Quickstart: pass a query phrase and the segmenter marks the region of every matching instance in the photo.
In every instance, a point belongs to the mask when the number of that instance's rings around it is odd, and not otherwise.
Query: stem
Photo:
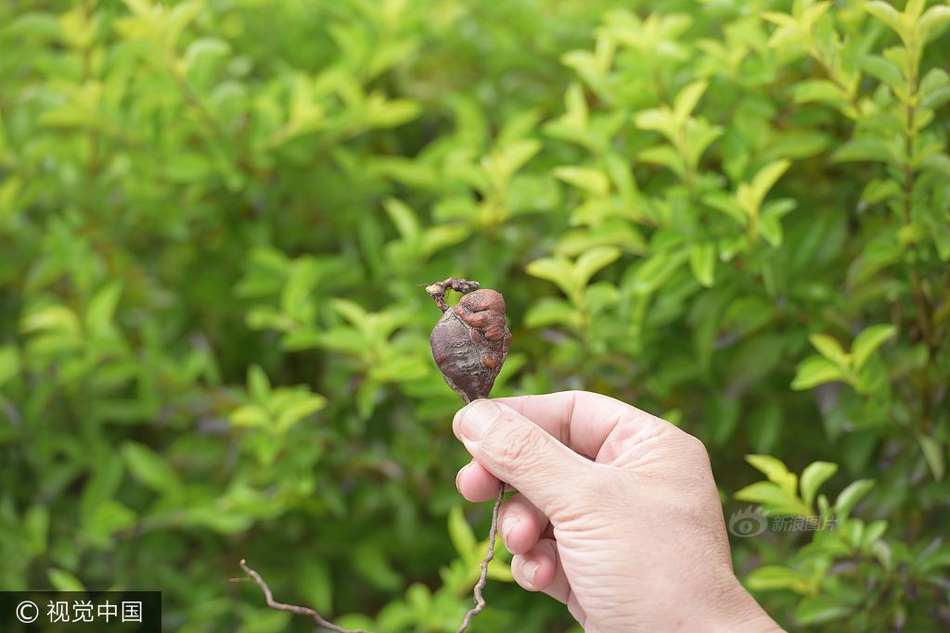
[[[480,566],[480,577],[473,590],[473,595],[476,605],[466,613],[465,617],[457,633],[464,633],[471,624],[471,620],[483,610],[486,604],[482,592],[487,582],[487,576],[489,564],[494,557],[494,551],[497,534],[499,509],[503,501],[506,485],[503,481],[499,487],[498,494],[493,507],[488,549],[487,553]]]
[[[462,633],[468,630],[472,620],[475,616],[482,612],[486,605],[482,592],[487,583],[488,567],[494,556],[494,552],[497,536],[499,511],[503,502],[506,484],[502,481],[493,508],[487,553],[480,566],[480,575],[473,591],[474,607],[467,612],[457,632]],[[337,633],[370,633],[361,629],[346,629],[329,621],[312,608],[281,603],[274,600],[272,590],[258,572],[248,566],[245,559],[241,559],[240,566],[261,589],[264,594],[267,606],[273,609],[310,617],[321,627]]]
[[[908,43],[907,48],[909,67],[905,141],[903,203],[903,225],[908,228],[912,223],[912,213],[913,191],[916,179],[915,165],[916,117],[916,110],[918,90],[918,67],[919,59],[916,48]],[[934,361],[937,354],[938,344],[933,332],[932,316],[932,308],[924,291],[920,275],[915,261],[910,263],[911,271],[912,294],[916,308],[918,325],[921,336],[927,348],[930,361]],[[930,381],[926,369],[922,375],[921,399],[922,407],[921,427],[924,432],[929,432],[932,425]],[[910,251],[917,251],[917,244],[915,240],[910,243]]]
[[[905,140],[904,193],[903,222],[905,226],[910,226],[912,219],[911,215],[913,190],[916,176],[913,166],[915,111],[913,100],[916,95],[916,86],[912,83],[907,110],[907,116],[906,120],[907,130]],[[929,320],[930,308],[926,297],[924,293],[920,276],[916,269],[912,267],[911,276],[914,300],[917,308],[918,324],[929,351],[932,360],[936,351]],[[911,249],[916,251],[916,243],[912,243]]]
[[[92,79],[93,70],[92,65],[92,54],[95,43],[95,29],[93,23],[95,18],[94,11],[88,0],[83,0],[82,7],[85,22],[93,32],[93,36],[88,45],[82,50],[83,80],[84,85]],[[89,155],[87,165],[87,178],[91,189],[94,184],[99,168],[99,149],[97,125],[90,126],[88,133],[89,146]]]
[[[169,55],[167,63],[173,79],[188,104],[199,114],[213,134],[223,145],[227,146],[230,140],[228,133],[222,127],[215,117],[207,108],[199,95],[192,86],[185,75],[179,68],[173,55]]]
[[[809,48],[809,54],[817,61],[824,71],[829,80],[845,95],[847,103],[855,113],[852,119],[856,120],[860,115],[860,108],[855,95],[852,90],[841,78],[831,62],[824,57],[813,43]]]
[[[267,605],[273,609],[310,617],[321,627],[337,633],[369,633],[360,629],[346,629],[332,623],[321,616],[318,612],[311,608],[294,605],[283,604],[275,601],[271,590],[267,584],[262,578],[259,573],[249,567],[243,558],[240,562],[241,567],[263,591]]]
[[[443,313],[448,309],[448,305],[444,302],[444,297],[449,288],[462,294],[466,294],[479,289],[478,282],[451,277],[443,281],[434,283],[426,287],[426,291],[436,302],[438,306]]]

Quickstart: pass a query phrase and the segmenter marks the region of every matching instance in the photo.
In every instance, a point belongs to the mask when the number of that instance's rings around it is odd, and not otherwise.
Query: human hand
[[[504,544],[513,553],[512,570],[516,581],[525,589],[544,592],[562,602],[587,632],[642,631],[781,631],[735,578],[721,506],[704,444],[669,423],[612,398],[580,391],[471,402],[454,417],[453,430],[475,459],[458,473],[457,488],[468,501],[478,502],[493,499],[502,480],[519,491],[504,503],[498,520]]]

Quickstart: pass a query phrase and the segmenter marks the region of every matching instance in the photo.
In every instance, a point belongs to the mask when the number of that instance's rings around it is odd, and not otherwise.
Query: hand
[[[468,501],[478,502],[493,499],[502,480],[519,491],[504,503],[499,515],[500,535],[511,553],[514,578],[525,589],[544,592],[562,602],[587,632],[642,631],[781,631],[744,589],[734,575],[721,505],[704,445],[699,440],[664,421],[617,400],[588,392],[566,392],[546,395],[475,401],[459,411],[453,422],[455,433],[475,459],[458,473],[457,488]]]

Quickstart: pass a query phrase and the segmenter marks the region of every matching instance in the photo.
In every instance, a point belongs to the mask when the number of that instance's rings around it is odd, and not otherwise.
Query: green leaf
[[[129,472],[142,483],[153,490],[167,494],[174,493],[180,490],[182,484],[174,470],[162,456],[144,445],[127,441],[122,447],[121,452]]]
[[[553,173],[555,177],[565,182],[583,190],[597,197],[604,197],[610,192],[610,182],[607,176],[600,170],[585,167],[565,166],[554,168]]]
[[[18,375],[20,370],[19,352],[16,347],[9,345],[0,347],[0,387]]]
[[[884,535],[888,527],[888,522],[885,520],[877,520],[868,524],[862,539],[862,547],[870,547]]]
[[[632,290],[635,295],[644,295],[652,293],[663,285],[683,264],[689,255],[686,250],[677,250],[672,252],[664,251],[656,253],[643,262],[638,268],[633,278]]]
[[[619,248],[605,246],[593,248],[581,255],[576,261],[574,265],[574,281],[579,289],[585,287],[593,276],[598,272],[618,259],[622,253]]]
[[[388,215],[395,225],[401,237],[408,242],[415,244],[419,240],[421,232],[419,224],[414,213],[408,206],[398,199],[390,198],[384,202],[384,207]]]
[[[797,477],[795,474],[790,472],[782,461],[770,455],[762,455],[750,454],[745,457],[746,461],[755,468],[767,476],[769,480],[776,484],[789,495],[796,495]]]
[[[392,566],[382,545],[375,541],[366,541],[351,552],[351,560],[356,571],[372,585],[378,589],[386,591],[395,591],[403,586],[403,578]]]
[[[790,494],[774,483],[764,481],[760,481],[745,487],[735,493],[734,497],[738,500],[762,504],[766,510],[782,515],[805,516],[810,515],[810,509],[804,506],[794,494]]]
[[[749,221],[748,217],[739,205],[735,197],[724,192],[718,191],[711,192],[703,196],[703,202],[733,219],[740,227],[746,227]]]
[[[104,458],[100,458],[92,462],[90,470],[90,477],[82,490],[81,505],[81,513],[85,521],[93,514],[96,508],[115,496],[122,482],[124,475],[124,469],[123,460],[117,452],[112,452]]]
[[[183,153],[177,153],[164,165],[165,175],[171,180],[178,183],[196,183],[207,179],[213,175],[214,171],[212,163],[203,155],[195,153]]]
[[[83,528],[84,535],[97,545],[107,545],[111,536],[121,530],[131,527],[136,522],[136,514],[131,509],[116,501],[109,499],[94,508],[90,516],[84,521]]]
[[[49,569],[48,574],[49,579],[53,587],[56,591],[67,592],[85,592],[86,588],[76,576],[65,570],[53,567]]]
[[[357,303],[346,299],[335,299],[333,302],[333,307],[335,311],[342,315],[344,319],[363,333],[367,333],[372,327],[370,320],[370,316],[366,309]]]
[[[675,99],[673,110],[673,115],[678,126],[682,127],[694,110],[696,106],[708,87],[708,81],[704,80],[698,80],[687,85],[680,91]]]
[[[808,27],[792,16],[777,12],[763,12],[761,17],[779,26],[768,40],[768,46],[775,48],[781,48],[793,46],[805,45],[811,38]]]
[[[816,495],[822,484],[830,478],[836,473],[838,468],[837,464],[826,462],[818,461],[810,464],[801,472],[800,485],[802,499],[805,505],[811,508]]]
[[[796,207],[796,201],[789,199],[781,199],[771,201],[765,204],[761,215],[759,227],[762,235],[771,246],[776,248],[782,245],[784,233],[781,222],[781,218]]]
[[[33,556],[37,556],[41,555],[47,551],[49,539],[50,515],[49,508],[44,505],[33,505],[27,511],[23,518],[22,525],[22,534],[26,543],[28,553]]]
[[[770,163],[757,172],[750,185],[755,209],[760,209],[765,196],[783,174],[788,170],[791,165],[791,161],[784,159]]]
[[[806,596],[798,605],[795,611],[795,619],[801,625],[816,625],[838,620],[853,613],[853,608],[837,601],[831,596],[819,595],[821,596]]]
[[[658,145],[640,151],[637,158],[642,162],[660,165],[666,167],[676,174],[682,177],[685,173],[685,166],[682,158],[673,148],[668,145]]]
[[[252,400],[259,404],[263,404],[267,402],[271,392],[271,386],[266,374],[258,365],[252,365],[248,371],[248,393]]]
[[[496,557],[489,562],[487,577],[491,580],[499,582],[514,582],[513,576],[510,563],[503,561],[498,558],[500,554],[501,545],[500,540],[496,544]],[[487,552],[487,543],[486,550]]]
[[[586,130],[588,123],[588,108],[583,87],[579,82],[572,82],[566,91],[564,99],[566,112],[564,118],[568,122],[573,126],[581,130]]]
[[[525,316],[525,325],[529,328],[537,328],[555,325],[562,325],[575,328],[580,326],[581,313],[569,303],[561,299],[549,297],[545,297],[533,303]]]
[[[477,540],[471,527],[466,520],[461,505],[455,505],[450,510],[448,518],[448,529],[450,538],[456,551],[463,560],[467,562],[471,562],[477,558],[477,549],[478,545]]]
[[[796,375],[791,385],[792,390],[806,390],[825,383],[843,380],[844,376],[841,369],[836,365],[827,359],[819,356],[813,356],[806,359],[798,366]]]
[[[866,479],[861,480],[857,480],[848,485],[837,497],[834,508],[836,514],[839,520],[843,520],[847,518],[857,503],[873,488],[875,484],[874,480]]]
[[[236,408],[229,416],[229,419],[233,425],[240,427],[247,427],[251,428],[265,426],[269,423],[270,416],[266,409],[258,405],[247,405]]]
[[[30,314],[24,319],[21,325],[21,332],[25,334],[42,331],[51,331],[74,335],[78,335],[82,332],[80,322],[73,311],[61,305],[52,305]]]
[[[880,0],[874,0],[863,5],[864,10],[866,11],[896,32],[900,34],[902,31],[900,20],[900,15],[895,8],[888,3]]]
[[[123,287],[122,282],[112,282],[99,290],[90,301],[85,317],[86,329],[91,336],[101,336],[106,334],[110,331],[115,311],[122,293]]]
[[[910,23],[917,21],[920,17],[927,3],[927,0],[907,0],[903,14],[907,18]]]
[[[920,83],[919,93],[920,99],[920,107],[923,109],[936,109],[946,104],[950,99],[950,75],[942,69],[938,68],[929,70]]]
[[[615,152],[607,152],[604,156],[607,172],[623,200],[632,202],[637,190],[637,185],[631,172],[631,167],[629,159]]]
[[[419,116],[422,110],[419,104],[413,101],[405,99],[377,100],[371,99],[365,121],[367,125],[377,128],[395,128],[415,119]]]
[[[62,38],[62,27],[59,20],[51,13],[29,12],[14,18],[12,13],[7,16],[8,21],[0,33],[2,36],[28,38],[23,41],[44,42],[51,42]]]
[[[918,435],[917,439],[920,445],[926,461],[933,475],[935,481],[939,482],[943,479],[946,469],[946,462],[945,449],[941,442],[934,437],[923,435]]]
[[[574,291],[573,281],[574,277],[574,267],[572,263],[563,257],[547,257],[534,260],[527,265],[526,272],[531,276],[553,282],[570,298]]]
[[[829,336],[821,334],[813,334],[809,336],[809,340],[822,356],[826,358],[839,367],[843,369],[850,365],[850,358],[841,345],[837,340]]]
[[[324,613],[332,611],[333,597],[333,580],[330,567],[325,561],[309,557],[301,562],[296,577],[296,585],[301,593],[306,599],[306,603],[319,612]]]
[[[691,269],[697,280],[705,287],[712,287],[714,283],[716,260],[716,248],[714,244],[708,242],[691,245],[689,256]]]
[[[275,430],[279,433],[284,433],[292,426],[301,420],[312,414],[325,408],[327,402],[325,398],[317,394],[302,394],[302,397],[296,398],[291,402],[281,408],[275,426]]]
[[[685,146],[682,150],[687,163],[694,172],[697,168],[700,159],[709,146],[723,134],[723,128],[719,126],[711,126],[704,120],[691,119],[687,124],[683,142]]]
[[[764,565],[755,569],[746,577],[745,584],[748,588],[754,591],[771,591],[789,589],[800,594],[805,594],[810,590],[811,584],[807,576],[801,572],[787,567],[775,565]]]
[[[193,41],[188,47],[185,53],[183,61],[186,71],[190,73],[197,69],[211,64],[218,60],[226,57],[231,51],[231,47],[227,41],[218,38],[208,37],[200,37]]]
[[[677,130],[677,123],[673,114],[669,109],[651,109],[640,112],[634,116],[634,122],[637,127],[644,130],[653,130],[658,131],[664,135],[667,139],[672,140],[676,138]]]
[[[482,160],[482,167],[497,188],[505,187],[512,176],[535,156],[541,150],[541,143],[533,139],[521,139],[510,144],[502,150],[496,150]]]
[[[893,165],[899,165],[901,159],[892,146],[882,139],[874,138],[854,138],[844,143],[832,156],[832,160],[836,162],[843,162],[866,161],[881,162]]]
[[[923,14],[917,22],[915,28],[916,39],[922,44],[931,39],[935,31],[939,34],[941,28],[950,22],[950,6],[944,6],[938,5],[930,8]]]
[[[896,327],[890,324],[880,324],[865,329],[855,339],[852,346],[852,353],[855,369],[860,370],[864,365],[872,353],[896,334]]]
[[[903,90],[907,84],[899,67],[891,61],[881,56],[875,55],[868,55],[861,58],[861,68],[868,74],[876,78],[886,85],[896,90]]]
[[[210,530],[220,534],[230,535],[239,533],[247,530],[252,521],[250,517],[225,510],[217,504],[213,505],[203,505],[189,508],[176,517],[182,527],[198,527]]]
[[[794,98],[797,103],[824,102],[835,104],[847,103],[847,95],[835,84],[829,80],[819,79],[802,81],[795,85],[794,92]]]

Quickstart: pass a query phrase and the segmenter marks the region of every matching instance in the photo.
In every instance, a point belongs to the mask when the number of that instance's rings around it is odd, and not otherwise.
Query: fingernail
[[[539,563],[532,560],[527,560],[522,567],[524,578],[529,585],[534,586],[535,584],[535,575],[539,567]]]
[[[460,489],[459,482],[462,475],[465,471],[471,464],[467,464],[461,468],[458,472],[455,481],[456,487],[460,492]]]
[[[504,541],[507,545],[509,543],[510,535],[513,529],[515,529],[520,522],[519,518],[511,516],[504,519],[502,523],[502,533]]]
[[[460,431],[463,436],[472,441],[480,439],[500,414],[500,409],[497,405],[487,400],[477,400],[470,404],[461,412]]]

